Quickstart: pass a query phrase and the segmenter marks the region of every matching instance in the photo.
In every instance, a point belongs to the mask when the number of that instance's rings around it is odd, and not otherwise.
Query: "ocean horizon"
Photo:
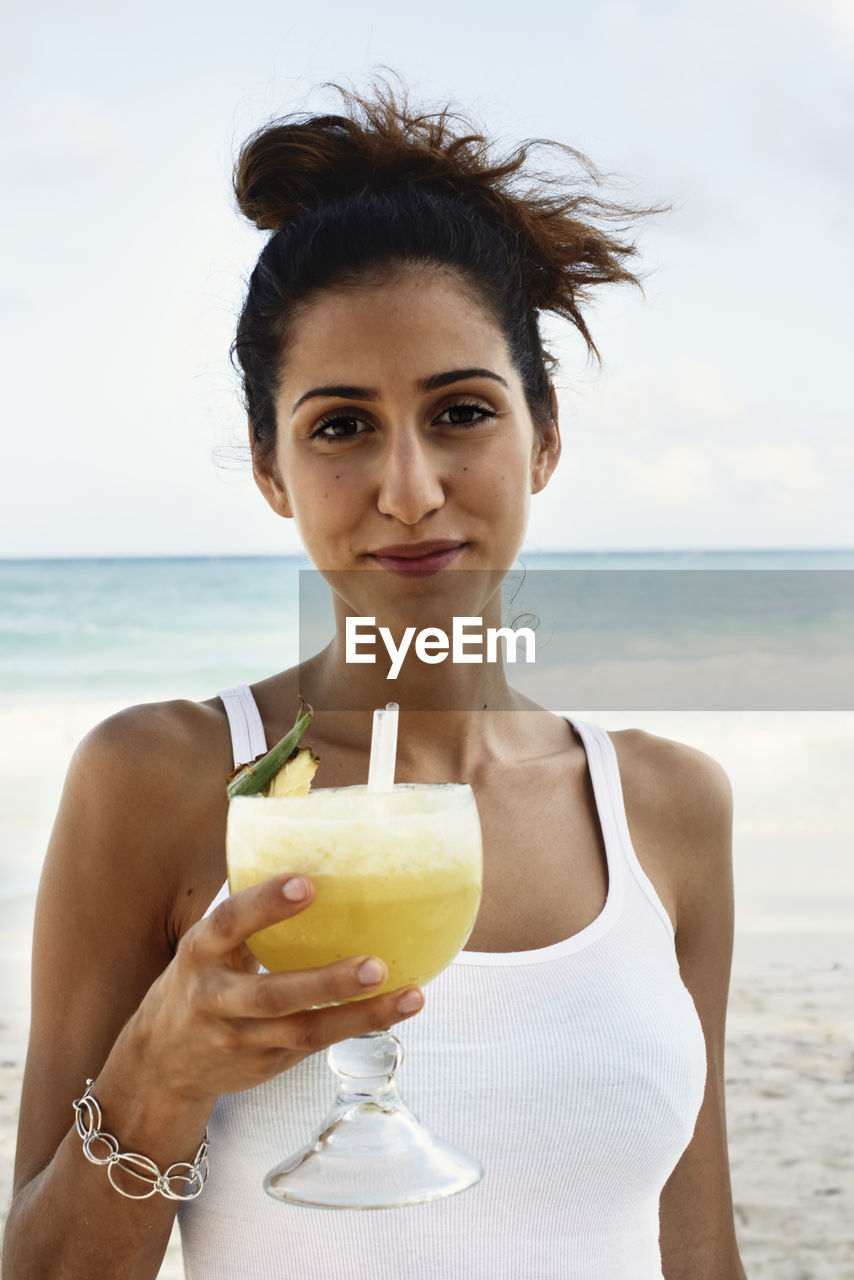
[[[523,552],[505,583],[505,625],[530,615],[538,629],[536,670],[513,669],[511,682],[543,705],[638,709],[854,709],[854,549],[797,549]],[[49,705],[51,701],[137,701],[177,697],[207,699],[220,688],[252,682],[293,665],[327,644],[332,628],[328,588],[304,555],[23,558],[0,560],[0,698],[5,706]]]

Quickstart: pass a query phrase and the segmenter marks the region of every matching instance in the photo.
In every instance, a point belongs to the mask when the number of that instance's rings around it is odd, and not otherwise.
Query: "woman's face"
[[[256,468],[256,480],[275,511],[296,520],[309,557],[321,571],[372,570],[398,591],[410,591],[445,568],[506,570],[513,564],[525,534],[531,494],[543,489],[559,457],[560,445],[556,424],[541,436],[535,431],[520,379],[509,358],[501,330],[452,271],[414,266],[379,282],[326,291],[303,308],[286,358],[277,401],[277,442],[272,464]]]

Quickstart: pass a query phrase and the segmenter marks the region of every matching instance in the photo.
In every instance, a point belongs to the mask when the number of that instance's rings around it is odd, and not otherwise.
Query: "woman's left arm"
[[[637,731],[614,735],[626,797],[627,815],[637,855],[656,887],[667,888],[667,906],[676,922],[676,949],[682,980],[692,997],[704,1031],[707,1061],[706,1086],[693,1137],[662,1191],[660,1202],[660,1242],[664,1280],[746,1280],[735,1235],[725,1112],[724,1057],[725,1023],[733,945],[732,796],[728,776],[713,759],[694,749]]]

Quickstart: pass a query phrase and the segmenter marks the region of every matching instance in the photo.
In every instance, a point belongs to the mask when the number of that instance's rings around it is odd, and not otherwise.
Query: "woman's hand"
[[[256,1086],[332,1043],[386,1027],[418,1012],[424,1001],[419,989],[411,987],[363,999],[387,980],[386,966],[379,958],[361,955],[315,969],[261,974],[245,940],[256,931],[294,916],[311,904],[314,891],[310,879],[284,873],[231,896],[185,934],[170,965],[153,984],[122,1035],[129,1037],[135,1061],[145,1063],[162,1088],[168,1089],[175,1098],[212,1105],[219,1095]]]

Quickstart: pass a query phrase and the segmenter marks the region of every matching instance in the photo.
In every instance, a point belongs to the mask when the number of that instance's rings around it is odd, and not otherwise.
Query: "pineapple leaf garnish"
[[[257,795],[265,791],[278,772],[297,751],[299,742],[313,715],[312,709],[301,697],[297,719],[292,728],[270,751],[250,763],[241,766],[231,774],[227,783],[228,798]]]

